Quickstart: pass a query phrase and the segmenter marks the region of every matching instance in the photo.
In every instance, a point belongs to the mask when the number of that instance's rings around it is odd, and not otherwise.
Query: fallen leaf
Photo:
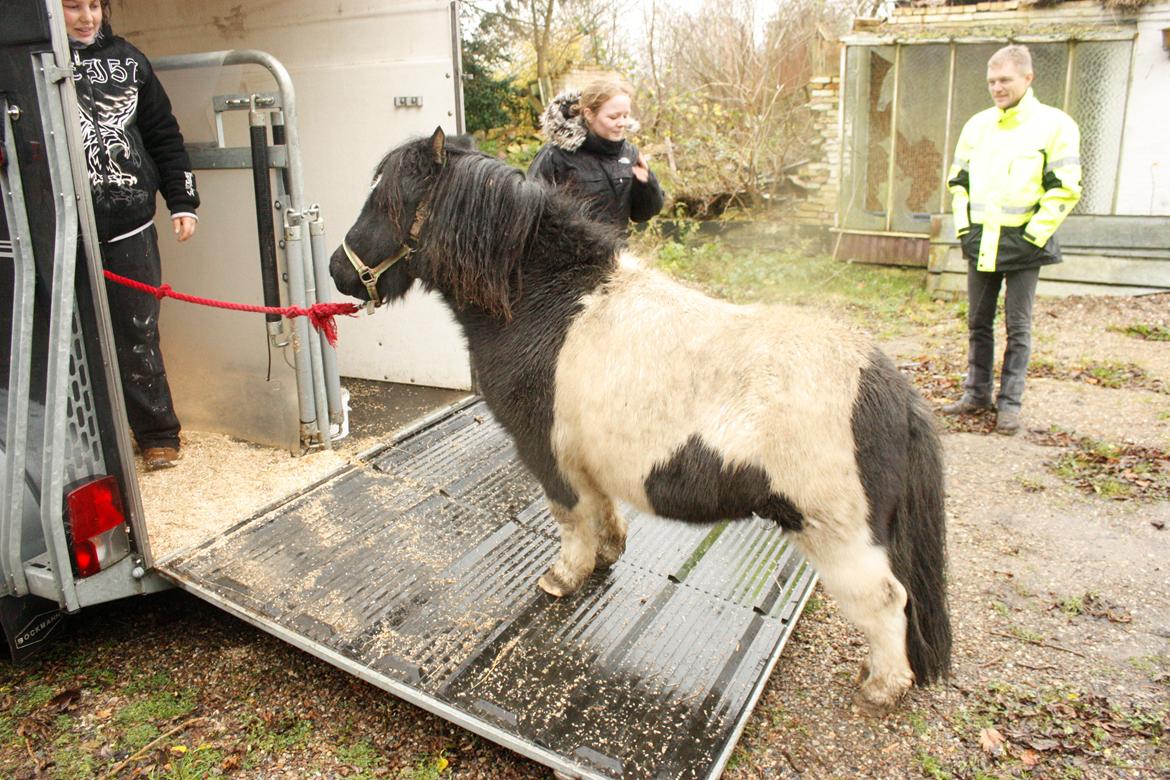
[[[49,701],[49,705],[59,712],[65,712],[77,709],[77,703],[81,696],[81,688],[71,688],[63,691],[56,695]]]
[[[989,755],[998,756],[1002,755],[1004,751],[1003,745],[1005,740],[1001,733],[996,728],[983,728],[980,733],[980,746],[983,751]]]
[[[1040,760],[1040,756],[1036,751],[1029,749],[1025,749],[1020,756],[1021,763],[1026,767],[1031,768],[1035,766]]]
[[[185,754],[188,750],[187,746],[179,744],[181,745],[174,745],[170,747],[170,752],[179,755]]]

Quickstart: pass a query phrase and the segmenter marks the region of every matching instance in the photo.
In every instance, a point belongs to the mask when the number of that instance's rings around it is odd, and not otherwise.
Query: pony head
[[[456,309],[473,308],[508,319],[518,283],[519,266],[543,210],[545,194],[541,186],[526,181],[523,173],[472,148],[463,138],[448,139],[440,127],[428,138],[419,138],[392,149],[377,167],[369,193],[358,218],[330,259],[330,272],[339,292],[378,305],[403,297],[417,279],[427,289],[437,290]]]
[[[339,292],[378,305],[402,297],[411,287],[416,277],[410,270],[410,257],[417,249],[427,210],[426,198],[447,159],[446,137],[440,127],[429,139],[420,139],[400,146],[386,155],[376,168],[369,192],[357,219],[330,258],[330,273]]]

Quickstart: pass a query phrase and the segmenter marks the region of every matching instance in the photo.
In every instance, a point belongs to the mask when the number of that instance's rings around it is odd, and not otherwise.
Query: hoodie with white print
[[[87,45],[73,42],[74,79],[81,112],[82,133],[100,240],[111,241],[133,234],[151,224],[156,210],[156,193],[161,191],[172,216],[194,216],[200,201],[183,138],[169,99],[146,56],[123,38],[113,35],[108,23],[104,23],[93,42]]]

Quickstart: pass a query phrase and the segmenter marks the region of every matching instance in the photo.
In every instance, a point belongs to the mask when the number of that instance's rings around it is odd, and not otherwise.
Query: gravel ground
[[[1170,504],[1156,496],[1170,480],[1170,342],[1140,340],[1112,329],[1168,324],[1170,295],[1141,298],[1042,300],[1038,303],[1036,361],[1062,370],[1029,383],[1022,434],[1009,438],[989,433],[992,417],[944,421],[948,496],[951,606],[956,639],[953,675],[947,683],[912,691],[897,712],[883,719],[862,718],[849,707],[864,643],[827,597],[817,592],[793,634],[724,775],[729,778],[1151,778],[1170,777]],[[390,777],[545,778],[548,770],[419,710],[177,591],[88,609],[73,621],[65,638],[33,667],[0,667],[0,777]],[[964,354],[962,323],[940,322],[886,344],[937,406],[956,389]],[[1096,480],[1091,466],[1059,466],[1082,437],[1115,445],[1101,461],[1121,483]],[[1123,447],[1143,448],[1126,460]]]

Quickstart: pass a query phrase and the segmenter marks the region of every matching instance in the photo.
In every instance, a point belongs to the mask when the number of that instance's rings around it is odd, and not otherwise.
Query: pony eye
[[[377,187],[381,180],[383,174],[378,173],[374,178],[370,186],[371,191]]]

